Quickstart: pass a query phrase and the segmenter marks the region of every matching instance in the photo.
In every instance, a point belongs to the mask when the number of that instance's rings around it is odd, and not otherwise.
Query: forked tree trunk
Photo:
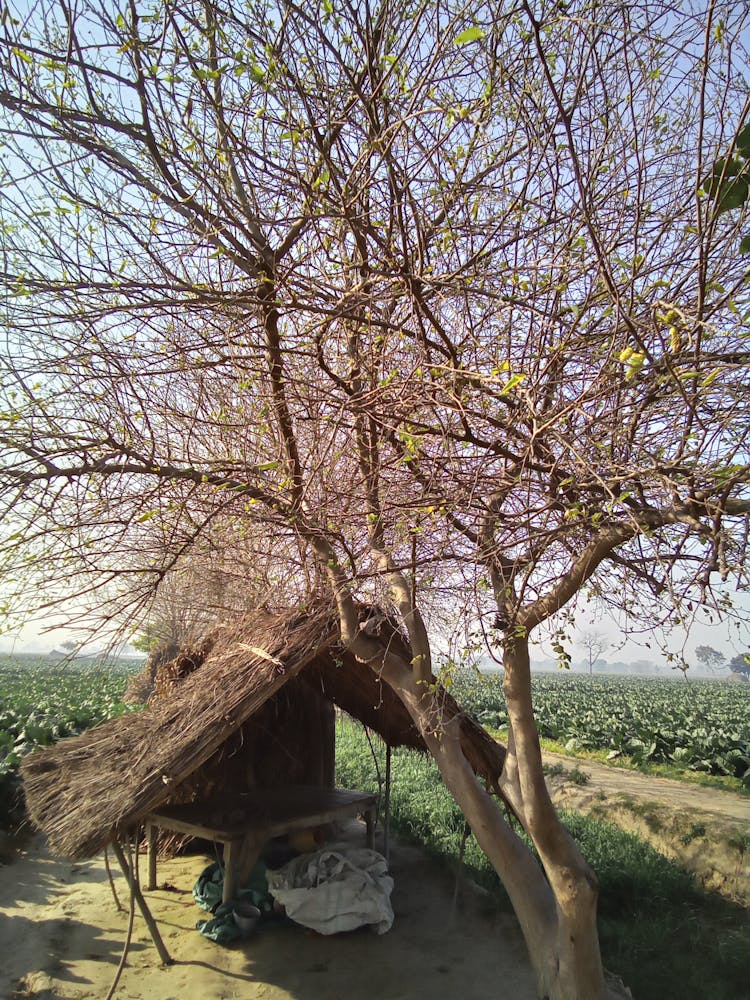
[[[528,638],[509,644],[505,652],[505,690],[510,726],[508,747],[499,788],[537,849],[545,872],[503,814],[498,800],[481,787],[461,747],[459,716],[447,721],[443,717],[439,697],[430,679],[430,649],[421,617],[400,574],[386,566],[391,587],[410,630],[412,660],[397,651],[398,644],[382,640],[362,629],[346,581],[327,542],[318,535],[310,539],[321,564],[327,568],[338,606],[342,639],[355,657],[385,680],[403,702],[435,761],[448,788],[509,894],[526,942],[540,997],[550,1000],[607,1000],[596,922],[597,880],[575,843],[559,821],[547,790],[542,769],[541,751],[532,706]]]
[[[542,770],[541,753],[529,696],[524,695],[524,674],[528,667],[528,648],[523,644],[515,646],[506,665],[506,692],[512,732],[501,788],[539,852],[544,873],[521,837],[512,829],[498,802],[478,782],[462,750],[457,719],[442,723],[438,698],[417,680],[408,666],[387,653],[377,665],[369,655],[367,660],[401,697],[434,758],[448,788],[508,892],[523,933],[538,986],[539,996],[555,1000],[601,1000],[607,996],[600,956],[596,921],[597,879],[558,818],[548,794]]]

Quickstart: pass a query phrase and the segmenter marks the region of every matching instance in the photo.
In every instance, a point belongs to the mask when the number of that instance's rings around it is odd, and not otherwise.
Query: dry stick
[[[370,750],[376,772],[378,787],[378,799],[376,809],[376,823],[380,822],[380,810],[383,788],[383,781],[377,755],[374,748],[370,733],[369,727],[363,723],[363,728]]]
[[[129,915],[126,936],[117,970],[113,981],[105,1000],[112,1000],[124,968],[131,941],[134,921],[135,903],[135,897],[134,886],[131,882],[130,898],[129,901]],[[130,839],[128,839],[128,851],[131,858],[131,867],[132,865],[132,859]]]
[[[112,842],[113,849],[124,874],[146,923],[155,946],[164,965],[171,965],[173,962],[164,944],[155,921],[129,867],[128,863],[116,838]]]
[[[451,922],[455,915],[464,866],[465,847],[471,830],[469,823],[465,821],[464,825],[462,841],[460,850],[453,897],[451,907],[450,916]]]
[[[105,846],[104,851],[104,862],[111,890],[118,912],[124,912],[124,908],[121,903],[118,896],[114,882],[109,862],[108,851],[108,847]]]
[[[390,829],[391,807],[391,744],[387,742],[386,749],[385,809],[384,828],[384,845],[383,852],[388,866],[390,861]]]

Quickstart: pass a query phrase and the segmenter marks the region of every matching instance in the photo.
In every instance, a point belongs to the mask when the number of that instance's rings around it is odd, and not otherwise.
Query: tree
[[[712,647],[707,645],[700,645],[696,647],[696,656],[700,664],[710,670],[714,670],[723,664],[725,660],[725,655]]]
[[[593,666],[607,647],[608,643],[602,634],[594,631],[590,631],[583,634],[580,642],[587,653],[589,670],[589,674],[593,675]]]
[[[739,220],[720,217],[699,181],[727,143],[726,120],[743,114],[743,5],[720,2],[676,17],[671,5],[588,2],[531,5],[270,3],[211,0],[119,6],[87,0],[74,7],[41,2],[21,18],[4,17],[0,97],[8,175],[2,194],[4,314],[0,491],[5,599],[25,612],[68,605],[77,619],[138,620],[196,551],[221,565],[223,615],[253,600],[301,605],[327,594],[338,609],[342,640],[401,697],[516,908],[542,996],[591,1000],[605,995],[596,924],[596,879],[553,809],[545,785],[530,690],[529,640],[586,594],[644,623],[666,622],[711,602],[714,575],[743,577],[748,501],[747,275],[734,250]],[[433,681],[430,630],[437,618],[469,623],[503,659],[510,732],[503,771],[489,791],[478,785],[461,742],[459,721],[441,717],[441,686]],[[408,657],[359,620],[361,603],[387,605],[411,643]],[[519,823],[537,848],[541,869],[512,824]]]
[[[729,661],[729,668],[732,673],[739,675],[742,679],[747,680],[750,676],[750,657],[746,654],[737,654]]]

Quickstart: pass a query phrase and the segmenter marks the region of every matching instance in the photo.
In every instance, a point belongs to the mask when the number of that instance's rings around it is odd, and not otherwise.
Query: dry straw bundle
[[[218,631],[202,665],[180,683],[168,699],[160,700],[147,710],[115,718],[83,734],[31,755],[22,767],[28,812],[33,822],[47,834],[53,852],[74,858],[92,857],[116,835],[133,827],[168,797],[180,783],[202,765],[235,730],[313,658],[338,639],[338,625],[328,606],[302,615],[256,613],[239,624]]]

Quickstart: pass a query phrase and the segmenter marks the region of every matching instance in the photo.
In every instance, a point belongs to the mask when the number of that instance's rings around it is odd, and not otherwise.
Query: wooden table
[[[148,849],[148,890],[156,888],[156,830],[163,829],[214,841],[223,844],[224,870],[223,902],[228,902],[248,878],[265,844],[273,837],[331,822],[338,819],[362,815],[366,823],[368,847],[372,848],[377,795],[350,790],[299,786],[286,786],[253,791],[196,803],[165,807],[148,815],[145,820]]]

